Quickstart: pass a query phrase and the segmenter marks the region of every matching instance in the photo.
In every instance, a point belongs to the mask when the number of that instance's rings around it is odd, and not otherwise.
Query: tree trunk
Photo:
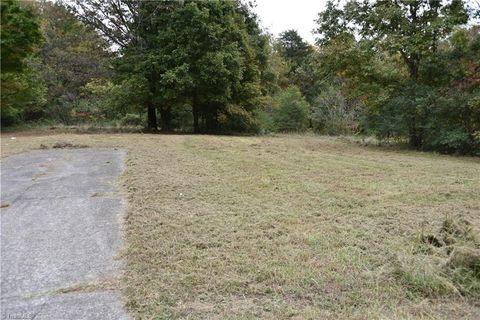
[[[415,101],[413,104],[410,116],[409,143],[412,148],[419,149],[422,145],[422,137],[421,132],[419,129],[419,121],[416,108]],[[416,86],[418,75],[418,66],[414,63],[410,70],[410,76],[412,83],[412,89],[411,96],[413,97],[413,101],[417,100],[416,99],[417,90]]]
[[[172,118],[171,108],[167,107],[165,108],[160,109],[161,119],[161,131],[163,132],[167,132],[172,131],[172,124],[171,126]]]
[[[416,109],[415,106],[412,106],[412,110],[410,116],[409,115],[410,120],[409,127],[409,145],[413,148],[417,149],[421,147],[422,143],[422,138],[419,132],[418,127],[418,121],[416,113]],[[408,67],[410,80],[411,81],[412,89],[411,95],[415,98],[416,94],[416,86],[418,79],[419,63],[418,59],[415,59],[415,56],[408,56],[402,52],[402,55]]]
[[[410,77],[410,80],[415,83],[417,82],[418,78],[418,62],[412,59],[408,61],[408,65]]]
[[[148,111],[147,115],[148,119],[148,130],[151,131],[157,131],[157,123],[156,108],[151,104],[149,104],[148,107]]]
[[[199,133],[199,111],[198,98],[196,92],[194,92],[192,100],[192,108],[194,127],[194,133]]]
[[[212,113],[208,113],[205,118],[205,122],[206,132],[209,133],[214,133],[218,131],[218,123],[216,118]]]
[[[415,126],[416,124],[414,123],[411,128],[409,134],[409,145],[413,148],[417,149],[421,147],[422,143],[422,139],[418,132],[416,127]]]

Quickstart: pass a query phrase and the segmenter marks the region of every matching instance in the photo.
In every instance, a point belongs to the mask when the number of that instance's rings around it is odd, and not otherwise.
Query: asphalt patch
[[[125,205],[117,186],[118,177],[123,170],[125,151],[106,149],[59,149],[39,150],[2,159],[1,168],[1,225],[0,229],[1,245],[1,319],[127,319],[118,292],[111,288],[99,288],[93,291],[78,291],[59,294],[62,288],[74,286],[81,287],[83,283],[99,283],[118,278],[121,268],[121,261],[116,258],[122,244],[120,231]]]

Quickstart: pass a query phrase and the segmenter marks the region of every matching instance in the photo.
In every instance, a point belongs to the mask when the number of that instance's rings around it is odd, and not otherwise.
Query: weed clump
[[[463,219],[446,218],[444,222],[440,232],[443,238],[444,243],[448,246],[453,245],[457,243],[466,242],[473,244],[478,245],[478,239],[476,239],[476,234],[474,233],[472,224],[468,221]]]
[[[480,298],[480,243],[477,237],[477,233],[470,222],[464,219],[448,217],[444,220],[440,229],[436,234],[422,234],[420,238],[421,242],[411,250],[399,255],[395,267],[395,273],[411,292],[420,294],[424,296],[439,296],[458,295],[476,298]]]

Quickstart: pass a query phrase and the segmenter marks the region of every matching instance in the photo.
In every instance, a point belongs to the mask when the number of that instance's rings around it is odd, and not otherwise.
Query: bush
[[[469,103],[470,97],[469,93],[461,92],[455,88],[449,90],[439,91],[433,90],[429,93],[430,99],[420,99],[418,107],[422,110],[422,114],[427,116],[423,127],[424,139],[424,149],[434,150],[444,153],[454,153],[465,154],[474,152],[474,144],[473,131],[475,127],[478,127],[474,120],[474,112],[471,111]],[[421,103],[425,100],[426,103]]]
[[[439,151],[443,153],[459,153],[463,154],[468,153],[468,151],[472,142],[470,136],[464,128],[458,127],[460,128],[445,129],[435,133],[436,134],[431,141],[428,141],[427,147],[430,147],[431,149]]]
[[[264,134],[273,132],[277,131],[276,129],[274,120],[272,115],[273,114],[263,110],[258,113],[259,131],[260,133]]]
[[[181,103],[173,106],[172,111],[172,127],[184,132],[193,132],[193,121],[192,108],[189,103]]]
[[[45,111],[46,118],[54,120],[55,122],[59,122],[63,124],[72,124],[73,119],[72,118],[73,111],[74,107],[74,104],[63,96],[58,98],[53,101],[46,106]]]
[[[144,110],[143,106],[147,103],[144,98],[148,96],[148,91],[145,86],[145,83],[135,77],[133,77],[118,84],[114,84],[110,80],[102,78],[93,80],[86,84],[82,89],[82,98],[87,101],[91,108],[100,116],[107,119],[120,119],[128,114],[133,114]]]
[[[454,87],[449,89],[443,88],[438,89],[430,86],[419,84],[413,84],[396,90],[381,107],[375,110],[368,110],[364,118],[364,125],[377,135],[379,139],[394,137],[409,138],[412,144],[412,136],[416,141],[412,146],[426,150],[438,151],[442,153],[475,154],[480,154],[480,145],[475,133],[480,129],[480,118],[477,114],[480,109],[478,101],[478,93],[469,93]]]
[[[333,135],[346,134],[351,133],[357,127],[356,118],[356,108],[350,103],[347,100],[337,88],[333,87],[328,87],[316,98],[312,110],[312,123],[315,130],[325,134]]]
[[[22,118],[23,112],[24,111],[19,108],[17,108],[13,106],[3,106],[1,112],[1,126],[4,127],[10,126],[20,122]]]
[[[297,86],[290,86],[276,98],[279,107],[273,115],[273,119],[276,130],[283,132],[302,132],[307,129],[309,122],[309,105],[299,90]]]
[[[145,118],[140,115],[136,114],[127,114],[122,118],[120,120],[120,124],[124,126],[145,126],[146,123]]]
[[[242,107],[237,105],[230,105],[219,115],[218,119],[221,131],[238,133],[241,132],[258,132],[259,128],[259,122],[256,115]]]
[[[26,120],[36,120],[42,116],[46,102],[47,88],[45,82],[40,75],[40,61],[36,58],[31,57],[24,60],[24,67],[22,71],[18,72],[1,72],[1,97],[0,101],[1,109],[1,122],[2,126],[7,126],[19,123]]]

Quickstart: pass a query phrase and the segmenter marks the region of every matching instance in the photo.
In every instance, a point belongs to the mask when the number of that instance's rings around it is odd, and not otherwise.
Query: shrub
[[[331,86],[325,89],[315,100],[312,110],[312,123],[315,130],[325,134],[335,135],[351,133],[356,127],[356,109],[354,105],[352,106],[337,88]]]
[[[45,114],[47,118],[52,119],[56,122],[59,122],[65,124],[72,124],[72,113],[74,108],[74,104],[65,97],[61,96],[61,97],[57,98],[47,105],[45,109]]]
[[[125,116],[120,119],[120,124],[124,126],[144,126],[146,121],[145,120],[141,115],[137,114],[126,114]]]
[[[13,125],[21,121],[23,112],[24,111],[19,108],[17,108],[13,106],[6,106],[8,107],[3,106],[1,112],[1,126],[4,127]]]
[[[277,131],[276,129],[274,120],[271,112],[268,112],[263,110],[258,113],[259,131],[260,133],[264,134]]]
[[[128,114],[133,114],[145,109],[142,107],[146,104],[145,97],[148,96],[148,91],[145,86],[145,83],[139,80],[135,77],[131,77],[131,78],[120,83],[116,84],[107,79],[95,79],[86,84],[82,89],[82,98],[88,101],[92,108],[93,108],[106,119],[120,119]]]
[[[476,142],[474,134],[476,129],[480,128],[480,124],[476,115],[476,108],[475,101],[478,95],[465,93],[454,88],[442,92],[432,90],[431,95],[433,97],[423,104],[421,99],[418,106],[426,116],[425,124],[423,127],[425,149],[434,150],[444,153],[473,154],[480,151]]]
[[[309,105],[299,90],[297,86],[290,86],[276,98],[279,107],[273,115],[273,119],[276,130],[284,132],[302,132],[307,129],[309,122]]]
[[[464,92],[454,87],[437,89],[430,86],[419,84],[411,84],[395,91],[379,109],[369,110],[365,116],[363,125],[370,128],[380,139],[395,137],[409,138],[412,146],[426,150],[431,150],[443,153],[476,154],[480,152],[480,146],[476,138],[476,132],[480,127],[480,118],[476,115],[480,109],[477,99],[478,93],[472,93]]]
[[[193,132],[193,121],[192,108],[189,103],[180,103],[173,106],[172,111],[172,127],[177,128],[181,131],[186,132]]]
[[[259,122],[256,115],[252,112],[246,110],[240,106],[236,105],[230,105],[219,115],[218,120],[220,125],[221,131],[230,132],[258,132]]]
[[[40,69],[41,65],[39,59],[31,57],[24,60],[24,67],[22,71],[18,72],[2,72],[0,81],[1,87],[0,103],[1,107],[1,122],[2,126],[12,125],[27,120],[37,120],[43,113],[46,102],[47,88],[45,82],[40,75]]]

